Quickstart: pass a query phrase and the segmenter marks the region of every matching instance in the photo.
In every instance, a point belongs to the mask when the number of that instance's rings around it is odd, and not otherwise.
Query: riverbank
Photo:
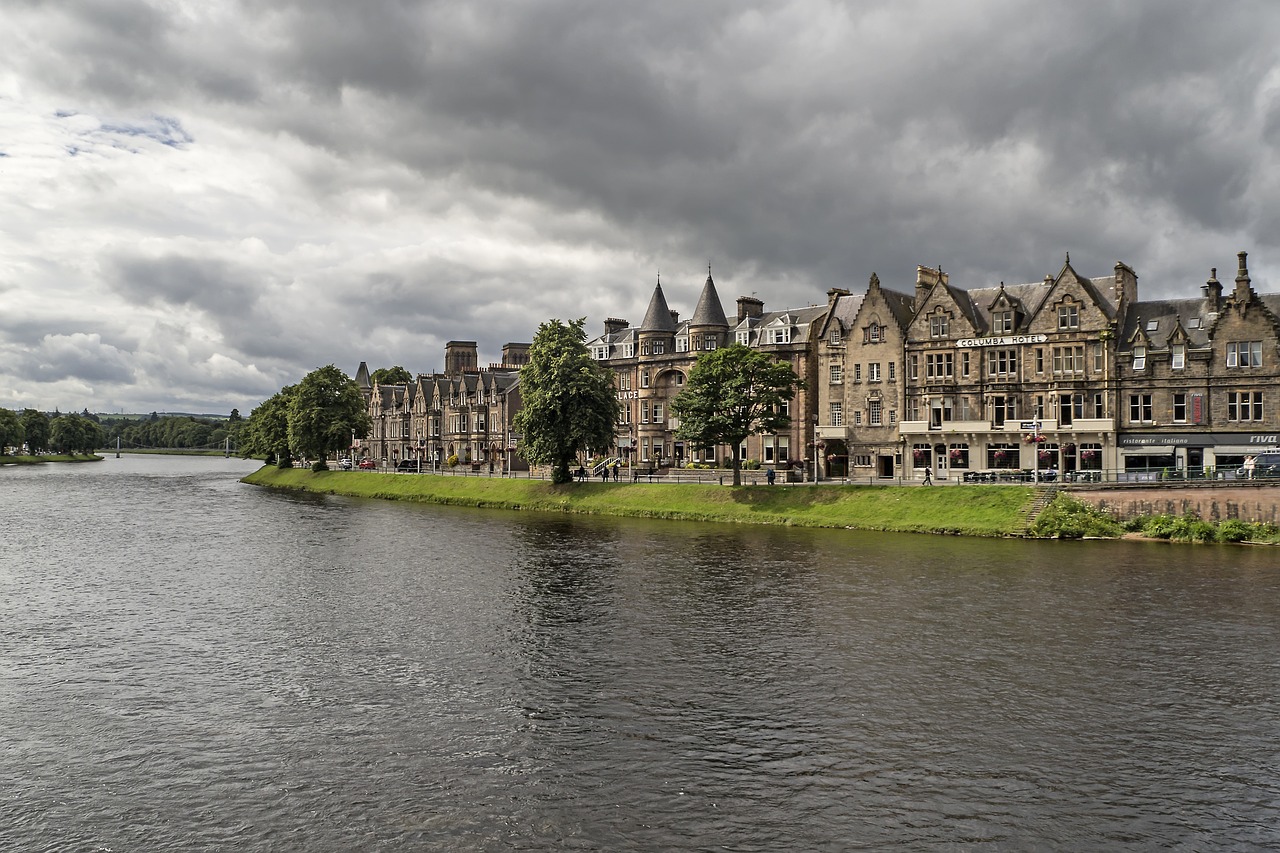
[[[102,461],[103,457],[95,454],[79,455],[63,455],[52,454],[35,456],[26,455],[16,456],[0,456],[0,465],[19,465],[42,464],[52,462],[91,462]]]
[[[994,537],[1023,536],[1038,492],[1032,486],[955,486],[940,488],[884,486],[753,486],[731,487],[691,484],[624,484],[585,482],[555,486],[544,480],[448,477],[425,475],[284,469],[266,465],[241,481],[260,486],[349,496],[478,507],[734,523],[782,525]]]

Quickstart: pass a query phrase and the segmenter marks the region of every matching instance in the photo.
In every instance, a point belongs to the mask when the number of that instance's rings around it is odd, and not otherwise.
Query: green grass
[[[0,456],[0,465],[11,464],[41,464],[49,462],[87,462],[102,461],[103,457],[95,454],[77,455],[50,455],[32,456],[26,455]]]
[[[880,486],[742,486],[578,483],[556,486],[541,480],[461,477],[289,469],[267,466],[244,478],[244,482],[264,486],[361,497],[498,508],[718,522],[825,527],[980,536],[1021,535],[1024,515],[1035,493],[1031,487],[951,486],[935,488]]]

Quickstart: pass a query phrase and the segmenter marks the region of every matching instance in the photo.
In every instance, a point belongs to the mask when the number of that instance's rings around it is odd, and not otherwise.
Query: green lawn
[[[498,508],[737,523],[768,524],[984,536],[1020,535],[1035,490],[1029,486],[952,486],[933,488],[886,486],[753,486],[731,487],[695,484],[652,484],[576,483],[560,486],[537,480],[332,471],[312,473],[309,469],[279,469],[268,465],[243,480],[256,485],[362,497]]]
[[[49,462],[86,462],[101,461],[103,457],[95,454],[79,455],[54,455],[31,456],[27,455],[0,456],[0,465],[9,464],[41,464]]]

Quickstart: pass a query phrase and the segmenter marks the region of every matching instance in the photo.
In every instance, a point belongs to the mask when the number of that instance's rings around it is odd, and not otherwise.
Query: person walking
[[[923,485],[928,486],[932,485],[932,481],[931,468],[926,467],[924,475]]]

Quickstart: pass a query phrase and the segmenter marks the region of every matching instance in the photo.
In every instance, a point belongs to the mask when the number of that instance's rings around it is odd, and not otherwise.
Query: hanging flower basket
[[[958,448],[954,448],[950,450],[949,456],[952,461],[960,461],[964,459],[967,452]]]
[[[913,461],[917,467],[922,465],[925,463],[926,457],[925,451],[916,448],[913,452]]]
[[[1047,450],[1038,450],[1038,462],[1043,465],[1053,462],[1055,454],[1051,451]]]
[[[1042,434],[1027,434],[1023,440],[1027,443],[1034,443],[1036,444],[1044,442],[1047,438]]]
[[[994,460],[999,463],[1006,461],[1007,457],[1007,452],[1004,450],[996,450],[993,455]]]
[[[1086,449],[1081,452],[1081,459],[1084,461],[1094,461],[1098,456],[1098,451],[1093,449]]]

